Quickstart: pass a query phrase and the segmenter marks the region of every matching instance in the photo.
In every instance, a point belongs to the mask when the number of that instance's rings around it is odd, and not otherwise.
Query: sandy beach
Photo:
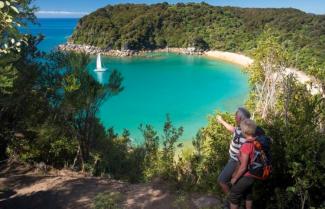
[[[117,50],[107,50],[97,47],[86,45],[81,45],[69,43],[63,44],[58,46],[58,49],[64,51],[71,51],[82,52],[90,54],[94,54],[101,53],[107,56],[118,56],[122,57],[129,56],[140,56],[147,52],[169,52],[190,55],[200,55],[228,62],[239,65],[246,68],[250,66],[254,61],[253,59],[245,55],[237,53],[221,51],[216,50],[204,51],[206,52],[193,50],[192,48],[170,48],[158,49],[151,51],[137,51],[127,50],[123,51]],[[307,85],[307,87],[313,95],[321,93],[324,94],[320,85],[316,78],[312,76],[308,75],[302,71],[292,68],[288,68],[284,71],[286,75],[293,74],[298,81],[303,84]]]
[[[253,63],[253,59],[250,58],[244,55],[242,55],[237,53],[227,52],[214,50],[212,51],[206,51],[204,54],[205,56],[213,58],[220,60],[223,60],[229,62],[245,67],[247,67]]]
[[[220,60],[222,60],[236,64],[246,68],[254,62],[253,59],[247,56],[241,54],[229,52],[219,51],[208,51],[204,53],[205,56],[213,58]],[[285,75],[293,74],[297,80],[299,82],[303,84],[307,85],[307,89],[311,92],[312,96],[317,94],[322,93],[322,89],[316,78],[305,73],[304,72],[294,68],[286,68],[285,72]]]

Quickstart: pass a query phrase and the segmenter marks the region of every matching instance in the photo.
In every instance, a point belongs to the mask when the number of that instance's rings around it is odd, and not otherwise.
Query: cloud
[[[55,16],[60,17],[69,17],[74,16],[72,17],[79,16],[83,16],[89,14],[88,12],[82,12],[66,11],[47,11],[43,10],[45,11],[37,11],[36,14],[38,16],[47,16],[51,17]]]

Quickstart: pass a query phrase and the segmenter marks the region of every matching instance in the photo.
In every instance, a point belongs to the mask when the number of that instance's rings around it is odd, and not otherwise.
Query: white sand
[[[216,51],[217,50],[213,51],[208,51],[204,53],[204,55],[210,57],[223,60],[226,61],[240,65],[244,67],[247,67],[253,63],[253,59],[244,55],[239,54],[230,52]]]
[[[208,51],[203,54],[206,56],[226,61],[243,66],[243,67],[247,67],[253,63],[253,59],[247,56],[240,54],[230,52],[216,51]],[[320,85],[317,81],[317,79],[312,76],[310,76],[303,72],[297,69],[292,68],[288,68],[284,71],[286,75],[293,74],[297,80],[299,82],[303,84],[307,85],[307,87],[310,91],[312,95],[318,94],[322,92],[321,86]]]

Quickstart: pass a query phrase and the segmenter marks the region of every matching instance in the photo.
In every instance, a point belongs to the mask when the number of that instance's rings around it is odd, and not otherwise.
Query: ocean
[[[132,140],[136,143],[141,143],[143,138],[139,129],[140,124],[151,124],[161,135],[163,128],[167,113],[176,127],[183,126],[184,132],[181,140],[188,141],[194,137],[199,129],[207,124],[207,119],[208,115],[213,114],[215,110],[234,112],[238,106],[242,106],[246,101],[249,91],[247,75],[244,74],[239,66],[201,56],[188,56],[169,53],[157,53],[150,54],[146,57],[132,57],[122,58],[102,57],[102,63],[109,71],[97,73],[92,70],[95,68],[96,57],[92,57],[92,61],[89,65],[89,73],[95,77],[99,82],[106,83],[112,68],[121,72],[124,78],[123,83],[124,90],[118,95],[108,99],[101,107],[98,116],[106,128],[113,127],[116,131],[120,133],[126,128],[130,131]],[[39,19],[40,26],[33,25],[23,31],[34,34],[44,34],[45,38],[38,47],[43,51],[48,52],[56,48],[58,44],[65,43],[71,34],[79,19]]]

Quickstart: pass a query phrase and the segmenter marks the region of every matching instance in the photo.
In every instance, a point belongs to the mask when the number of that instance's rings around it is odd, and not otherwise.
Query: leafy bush
[[[324,16],[305,13],[296,9],[271,9],[241,8],[212,6],[205,3],[191,3],[179,5],[171,5],[163,3],[149,5],[139,4],[109,5],[94,12],[80,19],[79,23],[70,40],[71,41],[78,44],[89,44],[104,48],[141,50],[145,49],[149,50],[158,48],[169,47],[183,47],[194,46],[201,50],[213,49],[237,52],[242,52],[249,54],[258,44],[258,38],[262,34],[265,27],[269,27],[277,31],[281,31],[280,41],[284,43],[286,48],[291,50],[290,65],[309,72],[308,68],[312,65],[319,67],[324,66],[324,60],[325,52],[323,48],[325,41],[325,20]]]
[[[120,209],[119,204],[120,203],[122,199],[122,195],[118,192],[105,192],[97,195],[96,196],[94,200],[94,204],[93,209]]]

